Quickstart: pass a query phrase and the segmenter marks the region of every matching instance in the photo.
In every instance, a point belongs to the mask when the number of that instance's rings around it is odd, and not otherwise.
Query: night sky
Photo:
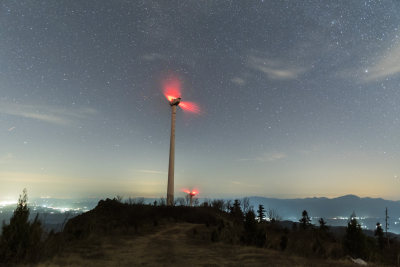
[[[321,196],[334,197],[345,194],[400,199],[400,1],[121,1],[47,1],[1,0],[0,5],[0,200],[16,199],[26,186],[31,197],[102,197],[120,195],[127,196],[160,197],[166,195],[170,130],[170,107],[162,92],[163,80],[172,76],[181,79],[183,100],[197,102],[201,108],[201,114],[186,113],[178,107],[176,135],[175,193],[184,188],[198,188],[201,197],[264,196],[286,198]]]

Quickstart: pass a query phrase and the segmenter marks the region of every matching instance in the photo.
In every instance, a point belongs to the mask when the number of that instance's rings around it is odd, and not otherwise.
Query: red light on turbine
[[[183,110],[198,114],[200,113],[200,109],[198,105],[197,104],[193,102],[181,101],[179,105]]]
[[[165,95],[169,102],[170,102],[175,99],[176,99],[176,97],[169,95]]]
[[[188,197],[190,201],[190,207],[194,206],[193,205],[193,199],[198,193],[198,191],[196,190],[191,190],[191,191],[187,189],[186,189],[181,190],[189,195],[185,196]]]
[[[196,196],[199,192],[197,190],[193,190],[191,191],[187,189],[185,189],[181,191],[183,191],[183,192],[188,194],[192,196]]]
[[[163,93],[168,100],[168,101],[172,101],[172,100],[177,98],[180,97],[181,85],[180,81],[176,78],[170,78],[163,83]]]

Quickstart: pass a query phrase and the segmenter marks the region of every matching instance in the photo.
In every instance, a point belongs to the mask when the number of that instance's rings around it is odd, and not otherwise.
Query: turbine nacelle
[[[169,99],[171,107],[172,106],[175,106],[173,105],[177,106],[179,105],[181,101],[181,97],[177,97],[179,98],[173,98]]]
[[[200,108],[196,103],[192,102],[185,101],[181,101],[181,82],[176,78],[171,78],[163,82],[163,90],[162,90],[164,95],[167,99],[171,107],[172,106],[179,106],[182,110],[193,113],[197,114],[201,114],[201,110]]]

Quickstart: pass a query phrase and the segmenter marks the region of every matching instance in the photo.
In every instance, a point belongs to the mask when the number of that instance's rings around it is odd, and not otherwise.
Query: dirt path
[[[165,265],[174,265],[181,261],[193,248],[191,245],[187,244],[187,232],[193,229],[197,225],[189,224],[177,224],[170,227],[168,227],[148,236],[142,237],[135,240],[133,245],[137,248],[136,254],[138,261],[137,263],[144,266]]]

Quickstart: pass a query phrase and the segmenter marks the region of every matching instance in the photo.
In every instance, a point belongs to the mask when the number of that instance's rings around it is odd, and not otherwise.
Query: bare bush
[[[118,195],[115,197],[114,198],[114,199],[121,203],[122,203],[123,197],[124,196]]]
[[[281,218],[278,213],[276,209],[270,208],[267,211],[267,217],[270,222],[280,221],[281,219]]]
[[[144,205],[144,198],[142,197],[138,197],[140,198],[136,198],[136,204],[139,205]]]
[[[254,208],[250,205],[250,199],[248,197],[244,197],[241,202],[243,214],[244,212],[245,214]]]
[[[182,197],[180,197],[176,199],[177,204],[179,204],[179,206],[185,206],[185,199]]]
[[[165,206],[166,204],[166,199],[163,197],[161,197],[158,203],[160,207],[161,206]]]
[[[226,202],[222,199],[214,199],[213,201],[212,199],[211,206],[214,208],[218,210],[223,211],[225,203]]]
[[[230,211],[232,207],[232,200],[230,199],[225,201],[224,209],[226,212],[230,212]]]
[[[132,205],[136,204],[136,202],[134,198],[130,197],[126,200],[126,202],[127,204]]]

